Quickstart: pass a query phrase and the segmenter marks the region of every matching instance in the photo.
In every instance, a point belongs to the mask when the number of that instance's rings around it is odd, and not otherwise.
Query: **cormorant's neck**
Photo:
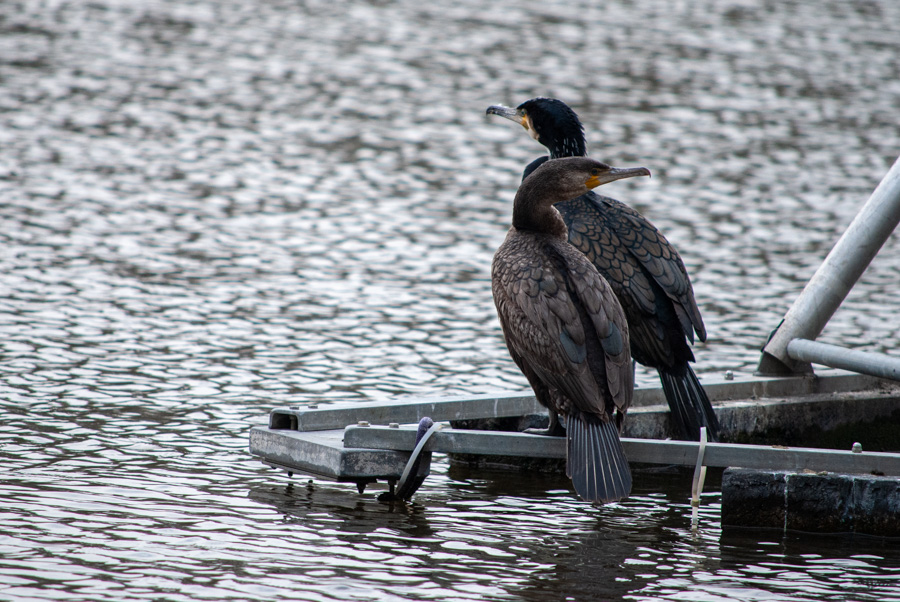
[[[552,159],[578,156],[576,157],[587,156],[586,144],[583,136],[570,136],[564,135],[554,139],[551,144],[546,145],[550,153]]]
[[[522,180],[523,181],[541,165],[551,158],[547,156],[543,156],[538,158],[533,161],[527,166],[523,172]]]
[[[566,226],[560,213],[552,205],[558,203],[569,199],[564,195],[560,195],[558,188],[543,178],[528,178],[520,185],[514,201],[512,225],[518,230],[523,230],[552,235],[565,241],[568,235]]]

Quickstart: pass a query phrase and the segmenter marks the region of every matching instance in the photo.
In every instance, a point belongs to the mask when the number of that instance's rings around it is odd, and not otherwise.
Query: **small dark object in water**
[[[639,363],[657,369],[676,430],[682,439],[698,440],[700,427],[707,426],[708,441],[718,441],[719,424],[710,402],[690,364],[695,360],[688,341],[693,342],[695,329],[700,341],[706,341],[706,333],[687,272],[677,251],[651,223],[639,213],[623,203],[591,191],[584,195],[555,205],[568,228],[568,241],[587,256],[612,288],[623,308],[629,324],[632,356]],[[495,114],[520,124],[540,143],[550,151],[550,158],[587,156],[583,126],[574,111],[560,100],[549,98],[533,98],[514,109],[497,105],[487,108],[487,114]],[[523,179],[548,158],[542,156],[526,167]]]
[[[539,402],[548,408],[552,419],[548,434],[560,433],[559,415],[564,416],[567,441],[567,473],[580,497],[593,502],[607,502],[627,497],[631,489],[631,473],[619,440],[619,432],[633,393],[633,371],[630,359],[628,328],[623,310],[610,287],[587,258],[567,242],[567,227],[553,204],[580,196],[596,186],[624,178],[650,174],[645,168],[617,169],[591,159],[574,157],[547,161],[522,182],[514,200],[512,226],[494,257],[492,268],[492,292],[509,352],[532,387]]]

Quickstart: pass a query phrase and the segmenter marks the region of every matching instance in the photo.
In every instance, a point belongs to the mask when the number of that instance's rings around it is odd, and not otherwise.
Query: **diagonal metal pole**
[[[795,360],[788,353],[788,344],[795,339],[815,340],[900,221],[900,158],[898,158],[791,307],[764,347],[757,373],[764,375],[812,373],[810,362]]]

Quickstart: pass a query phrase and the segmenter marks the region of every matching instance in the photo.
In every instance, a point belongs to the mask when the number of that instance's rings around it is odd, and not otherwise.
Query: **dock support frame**
[[[804,352],[797,349],[791,354],[790,345],[797,338],[813,343],[900,221],[900,158],[898,158],[791,307],[764,347],[758,369],[760,375],[808,374],[813,373],[808,345],[800,345]],[[865,368],[870,363],[867,357],[857,356],[859,367]],[[892,371],[900,367],[900,360],[896,360]],[[877,375],[864,369],[859,371],[866,374]],[[831,363],[826,363],[832,367],[838,367]]]

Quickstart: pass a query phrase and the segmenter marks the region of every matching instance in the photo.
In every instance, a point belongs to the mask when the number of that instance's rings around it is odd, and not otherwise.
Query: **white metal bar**
[[[765,346],[757,371],[762,374],[806,373],[813,371],[808,362],[797,361],[788,355],[787,346],[794,339],[814,340],[819,334],[900,221],[900,158],[898,158],[791,307]]]
[[[692,517],[691,519],[692,529],[696,529],[698,525],[699,515],[700,497],[703,487],[706,475],[707,467],[704,463],[705,453],[707,442],[707,430],[705,426],[700,428],[700,435],[698,445],[698,453],[692,483],[691,503],[692,509]]]
[[[876,377],[900,381],[900,358],[892,357],[885,354],[847,349],[842,347],[804,339],[794,339],[788,343],[787,352],[791,358],[798,361],[818,364],[840,369],[848,370]]]

